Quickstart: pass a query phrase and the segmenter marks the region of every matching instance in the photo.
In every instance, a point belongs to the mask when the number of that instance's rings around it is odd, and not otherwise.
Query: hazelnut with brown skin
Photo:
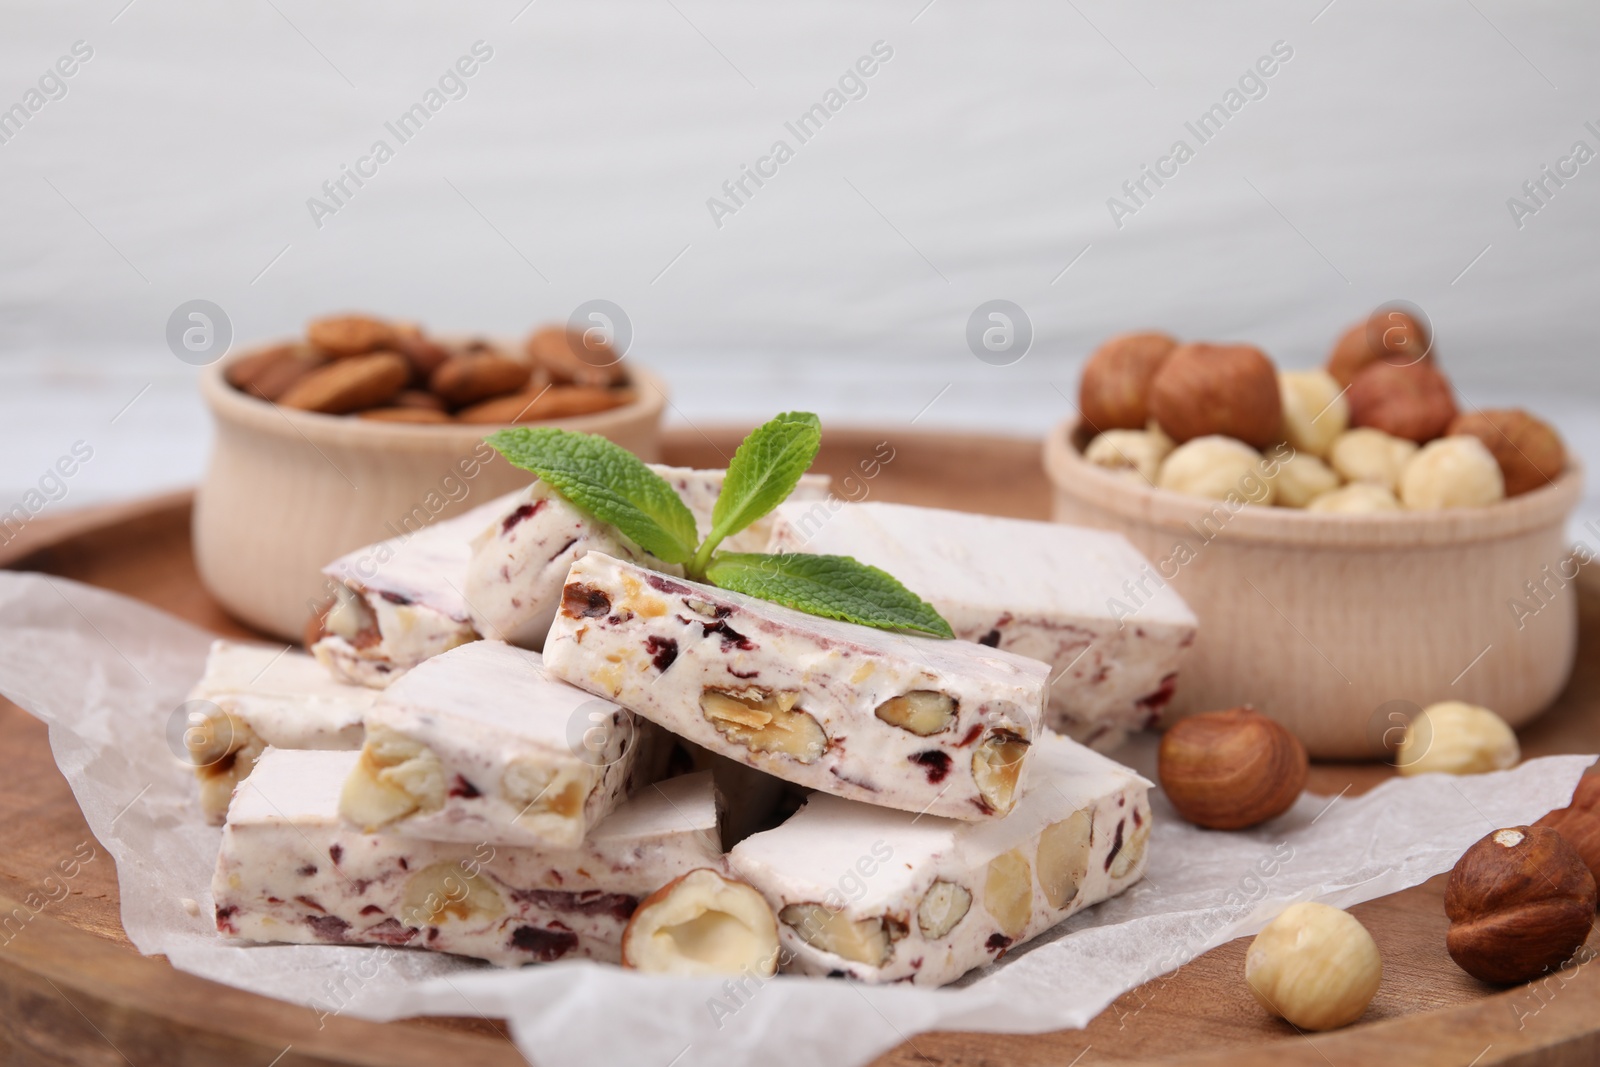
[[[1097,433],[1115,429],[1145,430],[1150,417],[1148,400],[1152,381],[1178,343],[1170,336],[1156,332],[1140,332],[1119,335],[1106,341],[1090,356],[1080,379],[1079,408],[1086,423]]]
[[[1569,806],[1549,813],[1537,821],[1535,826],[1553,828],[1576,850],[1596,879],[1600,882],[1600,775],[1586,775],[1580,781]]]
[[[1287,812],[1305,787],[1309,771],[1308,756],[1301,742],[1282,725],[1248,707],[1193,715],[1178,722],[1163,735],[1159,751],[1158,774],[1164,791],[1180,816],[1197,825],[1220,830],[1246,829]]]
[[[1576,850],[1558,832],[1547,827],[1522,826],[1496,830],[1470,847],[1453,868],[1446,886],[1445,909],[1451,923],[1445,943],[1452,958],[1467,973],[1487,983],[1510,984],[1528,981],[1562,965],[1585,943],[1593,923],[1597,897],[1596,880]]]
[[[1430,363],[1394,365],[1379,361],[1372,364],[1357,375],[1348,392],[1352,426],[1379,429],[1393,436],[1423,444],[1443,436],[1458,412],[1449,381]]]
[[[1327,371],[1343,386],[1349,386],[1361,371],[1378,360],[1398,366],[1431,360],[1431,340],[1425,327],[1412,316],[1400,310],[1378,310],[1367,319],[1350,327],[1338,340],[1328,360]]]
[[[1276,371],[1270,359],[1260,349],[1244,344],[1186,343],[1175,349],[1157,372],[1150,389],[1150,413],[1166,433],[1180,444],[1202,436],[1220,435],[1235,438],[1259,450],[1282,438],[1283,412]]]
[[[1494,456],[1504,476],[1506,496],[1515,496],[1549,485],[1566,467],[1566,453],[1562,439],[1549,424],[1521,409],[1490,409],[1461,414],[1447,428],[1448,436],[1469,435],[1479,438]]]

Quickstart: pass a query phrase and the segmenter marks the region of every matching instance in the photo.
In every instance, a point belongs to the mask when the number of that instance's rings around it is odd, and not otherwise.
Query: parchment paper
[[[504,1017],[522,1053],[543,1067],[577,1067],[598,1062],[681,1067],[825,1062],[850,1067],[933,1028],[1022,1033],[1083,1026],[1122,993],[1236,937],[1254,933],[1289,902],[1315,899],[1342,907],[1401,890],[1448,869],[1466,847],[1494,828],[1525,823],[1567,803],[1590,756],[1532,760],[1512,771],[1466,778],[1427,776],[1390,782],[1356,799],[1304,796],[1290,813],[1255,831],[1217,835],[1182,824],[1158,795],[1148,878],[1126,894],[1076,916],[1055,931],[951,988],[871,987],[824,979],[780,977],[762,984],[656,978],[587,962],[563,962],[509,970],[408,950],[335,946],[236,946],[215,934],[209,883],[220,835],[199,816],[190,773],[168,747],[166,726],[202,670],[210,634],[128,599],[60,578],[0,572],[0,692],[50,725],[51,745],[95,835],[116,860],[125,932],[142,953],[164,953],[181,970],[296,1003],[324,1017],[341,1013],[377,1020],[428,1014]]]

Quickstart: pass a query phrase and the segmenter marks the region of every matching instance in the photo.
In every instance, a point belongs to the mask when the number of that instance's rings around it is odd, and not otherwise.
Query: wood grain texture
[[[314,1012],[177,973],[160,958],[139,957],[120,929],[115,869],[88,829],[49,752],[45,728],[12,706],[0,701],[6,772],[0,779],[0,916],[10,915],[81,842],[97,850],[58,900],[0,938],[0,1064],[270,1064],[411,1065],[520,1063],[498,1019],[425,1019],[381,1025],[333,1016],[321,1030]],[[1223,946],[1121,998],[1085,1030],[1026,1036],[950,1033],[918,1034],[879,1061],[880,1065],[1059,1067],[1077,1063],[1358,1067],[1365,1064],[1588,1064],[1600,1057],[1600,973],[1590,964],[1536,986],[1503,991],[1486,987],[1458,971],[1443,950],[1442,879],[1352,909],[1372,932],[1385,958],[1385,980],[1363,1023],[1331,1034],[1304,1036],[1261,1012],[1241,980],[1246,940]],[[832,432],[817,466],[837,478],[841,497],[918,503],[1040,518],[1048,507],[1048,488],[1035,441],[896,431],[880,434]],[[188,500],[181,496],[108,510],[106,526],[88,516],[63,517],[60,538],[12,563],[121,591],[222,634],[248,635],[201,590],[190,550]],[[1600,749],[1600,594],[1585,583],[1580,599],[1582,641],[1577,672],[1556,706],[1521,736],[1527,756]],[[739,431],[687,430],[667,435],[666,460],[683,465],[715,466],[737,446]],[[1326,795],[1367,790],[1392,773],[1380,764],[1314,764],[1311,789]],[[896,454],[869,479],[860,468],[887,438]]]

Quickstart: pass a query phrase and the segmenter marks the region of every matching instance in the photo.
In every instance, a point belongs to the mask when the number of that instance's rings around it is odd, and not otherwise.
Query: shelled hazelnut
[[[1407,725],[1397,752],[1396,762],[1401,775],[1440,773],[1460,775],[1484,773],[1514,767],[1520,759],[1520,748],[1514,733],[1506,722],[1489,709],[1457,701],[1435,703],[1426,708]]]
[[[1399,501],[1389,489],[1383,486],[1354,482],[1319,496],[1305,507],[1308,512],[1328,514],[1377,514],[1399,512],[1403,510]]]
[[[1371,428],[1360,428],[1347,431],[1335,440],[1330,450],[1329,463],[1348,482],[1376,485],[1385,488],[1392,494],[1398,490],[1401,474],[1409,460],[1418,452],[1418,446],[1414,443]]]
[[[1272,819],[1290,809],[1304,788],[1309,772],[1308,754],[1299,740],[1282,725],[1248,707],[1192,715],[1179,721],[1163,735],[1159,749],[1158,776],[1169,801],[1183,818],[1202,827],[1223,830],[1243,829]]]
[[[1374,940],[1362,924],[1345,911],[1317,902],[1291,904],[1257,935],[1246,954],[1245,977],[1255,997],[1264,1008],[1302,1030],[1325,1031],[1351,1024],[1364,1014],[1382,982],[1382,960]]]
[[[1090,463],[1125,475],[1139,482],[1153,486],[1157,484],[1162,463],[1173,450],[1174,442],[1156,426],[1148,430],[1110,430],[1096,436],[1085,449],[1084,458]]]
[[[1304,509],[1317,499],[1338,489],[1341,483],[1339,476],[1320,459],[1311,454],[1297,453],[1278,464],[1276,473],[1272,477],[1277,505]]]
[[[1173,338],[1159,332],[1140,332],[1115,336],[1104,343],[1090,356],[1080,378],[1079,409],[1087,424],[1098,432],[1117,430],[1143,430],[1150,419],[1149,396],[1153,378],[1178,344]]]
[[[1459,414],[1452,388],[1434,357],[1426,320],[1400,307],[1385,307],[1344,333],[1324,369],[1278,372],[1263,351],[1247,344],[1178,343],[1161,333],[1131,333],[1111,338],[1091,356],[1079,388],[1083,428],[1093,432],[1082,448],[1085,462],[1119,473],[1127,482],[1209,499],[1301,509],[1326,515],[1366,515],[1486,506],[1551,483],[1567,466],[1566,448],[1550,425],[1517,408]]]
[[[1209,499],[1226,500],[1231,494],[1258,504],[1272,504],[1277,491],[1264,472],[1262,455],[1233,437],[1210,436],[1194,439],[1176,448],[1161,465],[1157,482],[1160,488]]]
[[[1505,486],[1501,469],[1490,452],[1476,436],[1444,437],[1431,442],[1407,462],[1401,476],[1400,500],[1410,510],[1434,510],[1487,506],[1505,499]]]
[[[1279,382],[1283,410],[1285,438],[1299,453],[1325,459],[1335,440],[1349,428],[1350,410],[1343,386],[1324,370],[1281,372]]]
[[[1458,416],[1447,429],[1448,436],[1472,435],[1481,441],[1495,458],[1502,472],[1506,496],[1518,496],[1549,484],[1562,473],[1566,465],[1566,452],[1562,439],[1549,424],[1520,409],[1478,410]]]
[[[1284,422],[1276,372],[1271,360],[1257,347],[1241,344],[1190,343],[1180,345],[1167,358],[1151,383],[1150,412],[1164,431],[1180,444],[1206,436],[1228,436],[1259,450],[1279,440]]]
[[[1511,984],[1530,980],[1562,965],[1585,943],[1594,922],[1597,900],[1596,881],[1580,855],[1558,832],[1547,827],[1521,826],[1496,830],[1471,846],[1452,869],[1445,891],[1445,910],[1451,924],[1445,941],[1451,957],[1467,973],[1485,982]]]

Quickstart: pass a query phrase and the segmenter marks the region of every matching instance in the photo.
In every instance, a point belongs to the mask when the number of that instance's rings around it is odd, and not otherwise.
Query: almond
[[[444,413],[447,409],[443,400],[428,391],[420,389],[408,389],[400,392],[392,401],[393,406],[405,408],[425,409]]]
[[[382,320],[360,315],[327,316],[313,321],[307,327],[307,338],[313,346],[333,357],[348,357],[396,347],[396,335],[392,327]]]
[[[238,390],[268,401],[277,401],[290,387],[327,362],[327,357],[298,341],[275,346],[246,356],[229,365],[225,372],[225,379]]]
[[[573,384],[599,386],[621,384],[627,379],[626,371],[620,364],[621,357],[607,344],[561,326],[550,326],[537,331],[526,341],[525,350],[531,361],[549,372],[551,380],[559,384]]]
[[[429,389],[451,406],[465,406],[517,391],[527,384],[532,374],[529,365],[505,355],[490,351],[479,353],[453,356],[440,365],[429,377]]]
[[[343,414],[385,404],[403,388],[410,376],[410,368],[404,358],[393,353],[378,353],[337,360],[315,371],[298,382],[279,398],[279,403],[286,407],[329,414]]]
[[[403,322],[394,324],[394,348],[411,362],[417,381],[426,381],[436,368],[449,359],[452,353],[446,346],[426,336],[421,327],[414,323]]]
[[[476,404],[457,412],[457,419],[462,422],[478,424],[498,424],[531,422],[588,415],[631,403],[634,395],[629,390],[575,385],[552,385],[536,391],[525,391]]]
[[[358,413],[359,418],[382,422],[414,424],[448,424],[454,421],[448,413],[426,408],[397,406],[365,410]]]

